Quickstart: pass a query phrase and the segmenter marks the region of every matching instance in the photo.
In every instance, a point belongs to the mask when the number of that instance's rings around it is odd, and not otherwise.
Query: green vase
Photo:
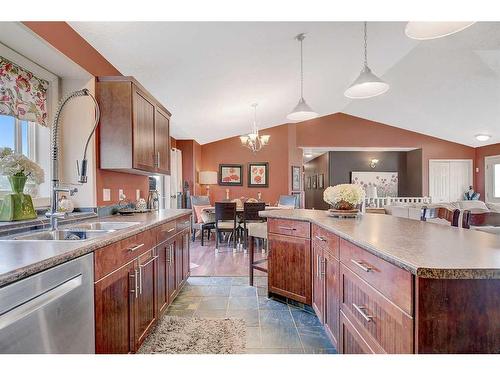
[[[33,204],[31,196],[23,193],[27,178],[27,176],[7,176],[13,193],[7,194],[1,202],[0,209],[0,221],[13,221],[33,219],[37,217]]]

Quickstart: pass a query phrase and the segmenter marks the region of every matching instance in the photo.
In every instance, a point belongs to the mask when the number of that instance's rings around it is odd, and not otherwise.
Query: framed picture
[[[360,185],[365,191],[367,197],[398,197],[398,172],[363,172],[351,171],[351,183]]]
[[[301,189],[301,167],[297,166],[293,166],[291,167],[292,171],[292,191],[300,191]]]
[[[266,162],[255,162],[253,163],[248,163],[248,187],[269,187],[269,164]]]
[[[312,189],[316,189],[317,187],[317,183],[318,177],[317,175],[313,175],[312,178]]]
[[[311,189],[311,176],[307,176],[306,179],[306,189]]]
[[[318,177],[318,187],[319,189],[323,189],[324,187],[324,174],[319,174]]]
[[[243,165],[239,164],[219,164],[219,185],[226,186],[243,186]]]

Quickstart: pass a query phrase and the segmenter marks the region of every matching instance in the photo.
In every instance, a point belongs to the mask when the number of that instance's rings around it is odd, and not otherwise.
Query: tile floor
[[[257,354],[272,353],[294,354],[309,353],[336,353],[317,317],[311,313],[296,307],[274,300],[267,298],[267,277],[256,277],[255,282],[256,287],[249,287],[248,282],[248,277],[190,277],[181,291],[168,310],[167,314],[178,316],[216,318],[235,317],[244,319],[247,327],[247,353]]]

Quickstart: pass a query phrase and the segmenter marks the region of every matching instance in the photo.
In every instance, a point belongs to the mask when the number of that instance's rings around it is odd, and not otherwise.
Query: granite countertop
[[[409,271],[418,277],[452,279],[500,279],[500,236],[474,230],[458,228],[445,225],[395,217],[390,215],[370,214],[364,214],[355,219],[343,219],[328,217],[327,211],[298,209],[299,210],[277,210],[259,212],[262,217],[296,220],[311,222],[345,239],[401,268]]]
[[[91,252],[97,249],[152,228],[161,224],[178,218],[193,212],[187,209],[165,209],[157,212],[122,216],[117,215],[106,217],[99,217],[84,221],[85,223],[99,221],[139,222],[140,223],[122,230],[118,230],[95,239],[84,241],[34,241],[12,240],[0,240],[0,287],[7,284],[39,272]]]

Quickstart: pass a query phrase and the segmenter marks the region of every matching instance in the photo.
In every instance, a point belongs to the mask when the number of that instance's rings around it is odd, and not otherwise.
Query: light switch
[[[103,189],[103,201],[110,201],[111,199],[111,193],[110,189]]]
[[[136,200],[139,200],[140,198],[140,189],[136,189]]]

